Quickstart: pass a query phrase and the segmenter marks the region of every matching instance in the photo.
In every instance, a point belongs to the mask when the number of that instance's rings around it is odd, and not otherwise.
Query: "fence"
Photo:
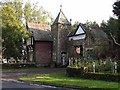
[[[80,67],[84,68],[84,71],[87,72],[95,72],[93,73],[98,72],[108,72],[117,73],[118,71],[118,66],[119,66],[117,62],[118,61],[112,61],[111,59],[103,60],[89,60],[75,59],[71,58],[70,60],[69,58],[69,67],[71,67],[82,68]]]

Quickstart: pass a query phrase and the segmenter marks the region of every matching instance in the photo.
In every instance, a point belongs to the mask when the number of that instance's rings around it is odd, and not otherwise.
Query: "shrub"
[[[75,64],[71,64],[69,67],[81,68],[85,68],[83,69],[87,72],[94,72],[92,71],[99,72],[110,72],[117,73],[117,71],[119,71],[119,64],[117,62],[109,60],[110,59],[106,60],[102,61],[104,60],[93,60],[95,61],[91,60],[87,61],[89,60],[83,60],[77,59],[79,60],[76,60]],[[118,67],[118,68],[114,68],[117,67]]]
[[[119,81],[120,74],[104,73],[95,72],[97,73],[90,72],[86,72],[88,73],[84,72],[83,68],[69,68],[71,67],[67,68],[66,73],[67,71],[68,76],[71,76],[75,77],[75,76],[88,79],[102,80],[108,81],[112,81],[117,82]]]

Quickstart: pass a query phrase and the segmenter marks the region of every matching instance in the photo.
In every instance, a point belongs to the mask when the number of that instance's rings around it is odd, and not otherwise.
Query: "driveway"
[[[66,70],[65,68],[35,68],[37,69],[25,70],[18,70],[20,69],[16,70],[4,71],[2,71],[2,79],[11,79],[18,80],[20,77],[24,76],[28,76],[36,74],[44,74],[58,72],[62,72]]]
[[[66,88],[53,86],[38,84],[28,83],[20,81],[19,80],[20,77],[24,76],[28,76],[36,74],[44,74],[56,72],[63,72],[67,69],[63,68],[40,68],[36,69],[26,70],[21,70],[7,71],[2,71],[2,79],[1,77],[2,81],[2,90],[16,90],[16,88],[20,89],[21,88],[23,90],[23,89],[26,90],[26,89],[33,90],[39,90],[37,89],[42,90],[76,90],[74,89]]]

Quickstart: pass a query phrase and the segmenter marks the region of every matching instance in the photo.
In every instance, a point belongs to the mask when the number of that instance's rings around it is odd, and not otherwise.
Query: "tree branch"
[[[117,42],[115,38],[112,34],[111,32],[110,35],[116,45],[120,46],[120,44]]]

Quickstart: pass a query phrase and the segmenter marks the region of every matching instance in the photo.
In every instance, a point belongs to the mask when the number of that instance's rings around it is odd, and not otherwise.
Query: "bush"
[[[91,60],[83,60],[77,59],[79,60],[74,60],[77,62],[74,64],[72,64],[68,67],[75,67],[82,68],[83,67],[85,71],[86,69],[86,72],[95,72],[93,71],[98,72],[111,72],[115,73],[119,72],[119,67],[120,69],[119,63],[111,60],[112,59],[102,60],[93,60],[95,61]]]
[[[119,81],[120,74],[104,73],[102,73],[96,72],[98,73],[89,72],[85,73],[87,72],[84,72],[83,68],[69,68],[71,67],[67,68],[66,73],[67,71],[68,76],[72,76],[75,77],[75,76],[88,79],[102,80],[108,81],[112,81],[117,82]]]
[[[67,74],[70,76],[79,76],[84,74],[84,72],[83,68],[67,68]]]

